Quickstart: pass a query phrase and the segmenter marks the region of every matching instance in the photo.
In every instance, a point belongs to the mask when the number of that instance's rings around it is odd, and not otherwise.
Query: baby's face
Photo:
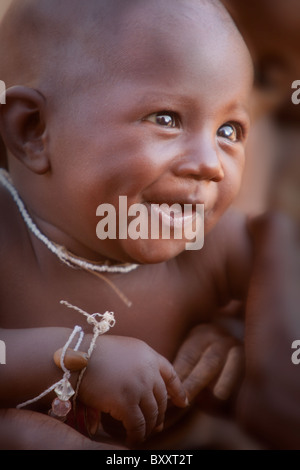
[[[120,261],[146,263],[161,262],[177,255],[185,248],[186,240],[99,240],[96,235],[96,209],[101,204],[111,204],[116,208],[118,221],[119,196],[127,196],[128,205],[141,204],[147,208],[150,223],[150,205],[154,203],[205,205],[205,233],[211,229],[230,204],[238,191],[244,164],[245,144],[249,126],[248,102],[252,79],[251,65],[247,51],[237,35],[221,31],[212,24],[206,25],[198,11],[182,20],[175,19],[176,24],[171,27],[169,23],[149,26],[138,10],[134,14],[140,27],[139,31],[131,34],[126,33],[116,48],[112,46],[113,62],[111,79],[103,80],[97,66],[97,59],[86,61],[82,56],[72,58],[81,74],[83,69],[88,77],[88,86],[82,81],[55,111],[49,123],[49,150],[52,160],[53,198],[57,200],[56,225],[92,253]]]

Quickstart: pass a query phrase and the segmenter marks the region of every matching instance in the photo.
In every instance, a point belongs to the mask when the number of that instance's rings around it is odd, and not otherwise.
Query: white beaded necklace
[[[76,268],[76,267],[90,272],[91,271],[95,273],[120,273],[125,274],[137,269],[140,265],[132,264],[128,264],[111,266],[104,264],[98,264],[85,260],[74,255],[67,250],[62,246],[56,244],[47,238],[38,228],[30,216],[21,198],[13,184],[11,179],[7,171],[0,169],[0,181],[7,190],[8,190],[17,206],[27,226],[34,235],[55,255],[65,264],[71,267]]]

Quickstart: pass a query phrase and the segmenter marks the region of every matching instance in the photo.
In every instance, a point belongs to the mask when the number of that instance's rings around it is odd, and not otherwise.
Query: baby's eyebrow
[[[175,105],[182,106],[189,106],[195,103],[193,98],[183,94],[179,96],[178,92],[174,93],[164,92],[160,90],[159,91],[153,90],[153,91],[144,93],[138,97],[136,103],[141,105],[146,102],[150,102],[154,104],[159,106],[163,104],[165,105],[169,104],[173,106]]]
[[[227,112],[235,112],[239,113],[239,112],[244,114],[247,116],[251,115],[250,114],[250,103],[249,105],[241,102],[235,102],[227,105],[225,108]]]
[[[148,113],[159,111],[188,112],[196,109],[201,112],[202,110],[201,98],[195,100],[195,95],[184,92],[181,93],[176,90],[173,94],[172,91],[154,87],[145,87],[145,89],[137,93],[135,88],[135,93],[134,97],[136,110],[140,108],[144,112],[150,112]],[[251,122],[250,104],[243,100],[239,100],[231,98],[228,103],[227,101],[222,104],[217,112],[221,114],[228,115],[233,114],[232,119],[241,120],[246,128],[250,128]]]
[[[173,105],[180,105],[188,107],[191,106],[195,106],[195,97],[186,93],[181,94],[177,92],[171,93],[169,90],[165,91],[155,89],[148,91],[142,92],[140,95],[136,94],[136,105],[142,105],[146,102],[150,102],[154,105],[160,105],[169,103]],[[250,111],[250,107],[247,103],[234,101],[224,105],[224,111],[231,112],[240,112],[249,115]]]
[[[232,114],[234,119],[240,120],[242,122],[246,129],[250,129],[251,123],[252,123],[250,107],[250,102],[249,105],[243,102],[235,102],[224,106],[222,112],[225,114],[231,115]]]

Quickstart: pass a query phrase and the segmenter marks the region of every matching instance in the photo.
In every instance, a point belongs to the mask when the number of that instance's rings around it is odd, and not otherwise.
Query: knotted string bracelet
[[[93,326],[93,335],[87,354],[78,351],[84,337],[84,332],[80,326],[75,326],[69,338],[63,348],[54,353],[54,361],[61,369],[64,373],[61,380],[52,385],[36,397],[18,405],[17,409],[23,408],[35,403],[53,391],[56,393],[57,397],[53,400],[51,409],[49,411],[49,415],[62,421],[66,420],[68,413],[72,410],[72,405],[70,399],[73,395],[73,408],[75,413],[76,407],[76,401],[83,376],[86,370],[88,362],[95,348],[97,338],[110,330],[116,323],[113,312],[106,312],[103,314],[96,313],[90,314],[66,301],[60,301],[62,305],[75,310],[85,316],[89,325]],[[73,371],[80,371],[75,392],[70,382],[71,373],[70,368]],[[79,334],[79,338],[73,350],[69,349],[74,339]],[[70,365],[68,369],[65,364],[66,360]],[[100,316],[100,320],[96,319]]]

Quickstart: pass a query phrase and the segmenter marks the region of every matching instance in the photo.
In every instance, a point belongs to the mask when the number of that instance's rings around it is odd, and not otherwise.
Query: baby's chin
[[[149,264],[157,264],[166,262],[176,257],[186,250],[187,240],[143,240],[139,239],[137,240],[127,240],[122,246],[124,252],[123,261],[142,265]]]
[[[204,247],[204,239],[207,233],[211,231],[215,224],[216,220],[210,220],[208,225],[197,233],[193,232],[193,234],[190,233],[188,238],[183,237],[176,239],[172,237],[164,239],[161,237],[158,239],[143,239],[139,238],[135,240],[130,238],[123,240],[114,240],[113,242],[114,246],[110,244],[110,253],[114,256],[108,256],[108,258],[117,258],[119,263],[129,263],[142,265],[157,264],[169,261],[177,257],[186,251],[190,251],[194,252],[199,251]]]

